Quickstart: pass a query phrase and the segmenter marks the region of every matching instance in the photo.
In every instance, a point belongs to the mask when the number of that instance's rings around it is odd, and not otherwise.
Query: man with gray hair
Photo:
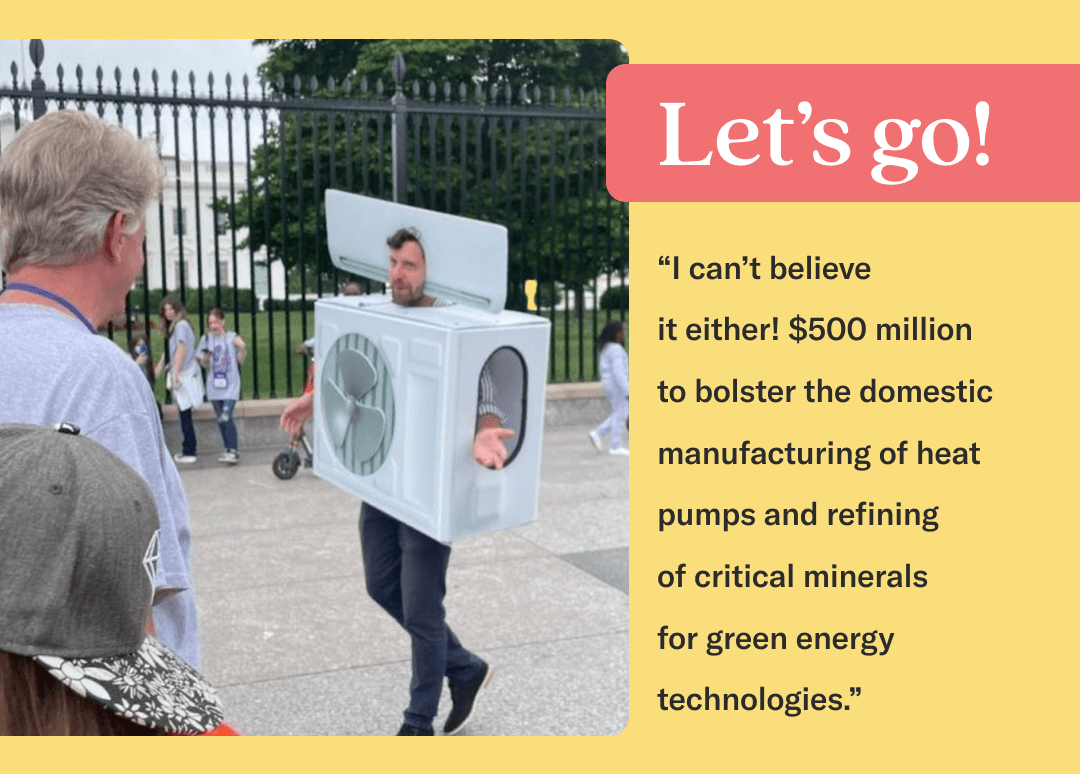
[[[126,295],[143,267],[146,209],[163,188],[163,171],[155,150],[122,129],[80,111],[54,111],[22,129],[0,159],[0,263],[8,281],[0,300],[0,422],[51,425],[64,421],[73,423],[140,473],[154,494],[160,521],[160,562],[153,619],[157,636],[197,668],[199,660],[195,605],[191,584],[190,538],[187,505],[179,476],[166,447],[155,398],[143,373],[120,347],[95,333],[98,327],[124,311]]]

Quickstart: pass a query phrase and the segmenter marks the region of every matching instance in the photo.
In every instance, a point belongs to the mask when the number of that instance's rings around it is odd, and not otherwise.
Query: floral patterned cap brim
[[[224,714],[214,688],[176,654],[154,637],[147,636],[139,650],[130,654],[100,658],[80,659],[49,656],[34,656],[33,660],[46,669],[49,674],[79,695],[92,700],[118,715],[143,726],[163,729],[174,734],[206,734],[224,722]]]

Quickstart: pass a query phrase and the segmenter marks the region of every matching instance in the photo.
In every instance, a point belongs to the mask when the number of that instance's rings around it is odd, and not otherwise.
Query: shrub
[[[629,284],[609,287],[602,295],[600,301],[600,308],[606,310],[629,310]]]
[[[244,288],[238,290],[237,297],[238,303],[234,310],[234,287],[222,285],[220,309],[228,313],[236,311],[250,313],[253,309],[257,310],[257,303],[253,290]],[[190,317],[199,314],[199,291],[195,288],[187,288],[182,295],[177,289],[170,289],[168,293],[183,296]],[[159,305],[166,292],[159,288],[149,290],[149,306],[146,311],[147,315],[156,320]],[[205,312],[218,305],[216,285],[202,289],[202,308]],[[132,290],[129,297],[132,310],[138,314],[142,311],[145,296],[142,287]]]
[[[302,303],[300,299],[266,299],[264,306],[265,311],[313,311],[316,298],[307,298]]]

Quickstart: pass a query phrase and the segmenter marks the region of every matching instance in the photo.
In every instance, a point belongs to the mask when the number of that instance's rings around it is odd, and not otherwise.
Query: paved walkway
[[[270,470],[271,460],[286,446],[244,452],[238,467],[217,464],[218,449],[205,449],[198,463],[181,471],[191,510],[195,572],[203,646],[203,671],[218,688],[231,722],[246,735],[381,735],[397,733],[408,698],[409,648],[407,636],[365,593],[357,528],[359,500],[302,469],[292,481],[279,481]],[[465,733],[473,735],[595,735],[619,733],[628,721],[628,459],[597,454],[581,427],[545,429],[540,509],[536,524],[455,542],[450,565],[446,603],[449,620],[464,644],[492,663],[496,673]],[[437,729],[450,708],[449,692],[444,689]]]

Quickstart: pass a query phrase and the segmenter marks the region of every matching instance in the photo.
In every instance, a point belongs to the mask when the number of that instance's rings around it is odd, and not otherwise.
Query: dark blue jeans
[[[485,662],[463,647],[446,622],[443,601],[450,548],[387,515],[379,509],[364,503],[361,509],[359,526],[367,589],[370,596],[409,633],[412,646],[412,678],[410,686],[410,703],[404,714],[405,722],[421,728],[430,728],[437,711],[444,676],[453,685],[475,679],[482,671]]]
[[[233,416],[236,400],[211,400],[211,402],[222,438],[225,451],[238,452],[238,434]]]
[[[192,409],[179,411],[179,416],[183,438],[182,445],[182,454],[189,456],[197,456],[197,447],[196,436],[192,416]]]

